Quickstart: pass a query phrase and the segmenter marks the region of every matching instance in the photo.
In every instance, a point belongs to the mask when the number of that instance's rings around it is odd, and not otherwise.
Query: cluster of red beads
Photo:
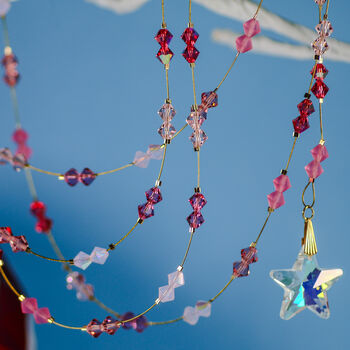
[[[15,154],[18,155],[18,154],[22,154],[25,158],[27,160],[29,159],[32,153],[31,147],[27,146],[28,135],[26,131],[20,128],[16,129],[12,136],[13,141],[17,144],[17,149]]]
[[[283,193],[291,187],[291,184],[288,176],[287,175],[282,173],[282,174],[273,180],[274,188],[275,186],[275,191],[270,194],[267,196],[268,200],[269,206],[273,210],[278,208],[285,204]]]
[[[147,202],[143,204],[138,206],[139,219],[144,220],[150,217],[154,216],[154,204],[158,203],[162,200],[162,196],[160,190],[158,186],[154,187],[152,187],[152,188],[145,192]]]
[[[306,98],[297,105],[298,111],[299,109],[300,116],[299,116],[293,120],[293,123],[294,131],[299,134],[303,132],[309,128],[310,127],[309,123],[308,118],[315,110],[312,101],[308,98],[310,98],[310,94],[305,94]]]
[[[187,220],[191,229],[194,231],[195,229],[200,227],[205,220],[204,219],[201,213],[201,209],[207,204],[207,200],[205,199],[204,195],[198,192],[196,192],[189,200],[190,203],[194,211],[187,217]]]
[[[30,206],[30,210],[33,216],[37,217],[37,222],[35,226],[35,230],[39,233],[49,233],[51,229],[53,224],[52,220],[47,217],[46,216],[46,207],[44,203],[40,201],[37,200],[32,202]]]
[[[325,68],[323,64],[319,63],[316,65],[315,78],[316,81],[311,90],[317,99],[322,99],[325,97],[329,90],[328,86],[324,83],[324,79],[327,75],[329,71]],[[313,70],[312,69],[311,74],[313,74]]]
[[[189,28],[186,28],[181,37],[184,42],[185,42],[187,46],[185,50],[184,50],[182,54],[188,63],[194,63],[197,59],[200,52],[198,51],[194,45],[195,43],[198,39],[199,35],[195,30],[195,29],[191,27],[187,27]]]
[[[121,327],[125,329],[133,329],[140,333],[144,331],[148,326],[147,320],[145,316],[141,316],[129,322],[121,323],[123,320],[132,319],[135,315],[131,312],[127,312],[122,316],[120,321],[116,320],[110,316],[107,316],[102,323],[96,319],[94,319],[87,325],[86,330],[91,336],[95,338],[99,337],[102,333],[106,333],[112,335]]]
[[[70,186],[74,186],[79,182],[83,183],[86,186],[90,185],[95,179],[96,178],[96,174],[88,168],[84,168],[82,172],[79,174],[77,170],[73,168],[69,169],[64,175],[64,179],[66,183]]]
[[[260,27],[258,20],[254,18],[252,18],[244,23],[243,26],[245,35],[239,36],[236,40],[236,48],[239,53],[244,53],[251,50],[253,46],[252,47],[252,42],[251,38],[261,32]]]
[[[5,243],[9,243],[13,252],[21,252],[26,251],[29,246],[26,239],[24,235],[18,236],[13,236],[12,231],[10,227],[0,227],[0,244]]]
[[[311,150],[311,153],[314,159],[314,160],[305,166],[305,170],[309,177],[311,182],[316,178],[320,176],[323,172],[324,171],[320,163],[322,162],[329,157],[329,156],[328,152],[326,148],[323,144],[319,144]]]
[[[173,53],[168,46],[173,36],[168,29],[164,28],[160,29],[155,37],[155,39],[159,44],[161,47],[156,55],[156,56],[159,60],[159,61],[165,65],[169,65],[170,62],[174,54]]]
[[[249,275],[249,265],[258,261],[257,254],[257,250],[255,247],[251,246],[249,247],[241,250],[241,261],[238,261],[233,263],[233,273],[234,277],[238,278],[239,277],[244,277]]]
[[[8,85],[12,87],[16,85],[20,77],[20,76],[17,70],[18,61],[14,54],[10,53],[11,54],[5,54],[2,60],[2,65],[3,65],[5,69],[4,80]]]

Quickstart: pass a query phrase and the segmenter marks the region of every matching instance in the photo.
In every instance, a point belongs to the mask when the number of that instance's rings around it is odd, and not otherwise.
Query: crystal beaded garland
[[[194,64],[198,57],[200,52],[198,51],[194,45],[198,39],[199,35],[195,30],[195,29],[191,27],[187,27],[189,28],[186,28],[181,37],[184,42],[185,42],[187,46],[183,52],[183,56],[189,64]]]

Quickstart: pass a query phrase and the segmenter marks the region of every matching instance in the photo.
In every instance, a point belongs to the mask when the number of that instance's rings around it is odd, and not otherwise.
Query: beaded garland
[[[270,217],[275,210],[285,204],[283,193],[292,186],[287,173],[297,140],[301,134],[310,127],[308,118],[315,110],[311,100],[311,92],[315,95],[319,104],[321,139],[319,144],[310,151],[314,159],[304,167],[309,179],[302,194],[304,227],[304,236],[302,240],[302,248],[292,270],[271,270],[271,277],[284,288],[285,294],[281,310],[281,317],[287,320],[307,307],[322,318],[330,317],[326,292],[342,274],[342,269],[324,270],[319,268],[316,259],[317,247],[311,220],[314,216],[315,192],[315,179],[323,173],[322,163],[328,156],[323,133],[322,114],[323,100],[329,90],[324,81],[328,71],[323,64],[323,55],[328,49],[326,38],[334,31],[328,19],[329,0],[327,0],[326,9],[322,20],[321,13],[326,0],[315,0],[319,8],[319,24],[315,27],[319,36],[312,44],[315,54],[315,63],[311,71],[311,82],[304,100],[297,105],[300,115],[293,120],[294,140],[286,166],[273,181],[275,191],[268,195],[268,215],[255,241],[248,247],[241,250],[241,260],[233,262],[233,272],[227,284],[212,298],[206,301],[198,301],[194,307],[186,307],[182,316],[171,320],[160,322],[147,321],[145,314],[161,303],[174,300],[176,288],[183,286],[185,282],[183,270],[190,248],[194,233],[204,222],[201,211],[207,202],[200,189],[200,149],[208,138],[201,127],[207,116],[208,109],[218,106],[217,91],[230,72],[239,55],[252,49],[252,37],[261,32],[257,17],[263,0],[261,0],[253,17],[243,24],[244,34],[236,39],[237,54],[227,72],[216,88],[212,91],[201,93],[201,104],[197,106],[194,72],[195,62],[200,54],[195,45],[199,36],[194,28],[191,19],[191,0],[189,2],[189,23],[181,37],[186,45],[182,55],[190,65],[192,76],[194,103],[184,126],[177,133],[171,122],[176,113],[169,95],[169,72],[170,62],[174,54],[168,46],[173,36],[167,29],[164,14],[164,0],[162,0],[162,26],[155,38],[161,47],[156,55],[165,68],[167,98],[158,113],[163,122],[158,131],[163,140],[163,145],[151,145],[146,153],[137,151],[133,162],[119,168],[96,174],[87,167],[80,174],[74,167],[63,174],[50,172],[33,166],[28,163],[32,151],[27,144],[28,134],[22,129],[17,109],[15,110],[16,130],[13,135],[13,139],[17,146],[15,155],[7,147],[0,150],[0,163],[8,162],[18,171],[24,168],[33,199],[30,207],[31,213],[37,218],[36,231],[40,233],[46,233],[59,259],[49,258],[32,251],[25,236],[14,236],[10,227],[0,227],[0,243],[9,243],[13,252],[26,252],[47,260],[63,263],[65,268],[69,273],[67,277],[67,288],[76,290],[78,300],[92,300],[115,317],[107,316],[102,323],[95,318],[87,325],[80,327],[72,327],[56,322],[46,307],[39,308],[36,299],[26,297],[16,290],[7,277],[3,269],[2,250],[0,250],[0,272],[6,282],[21,302],[21,309],[24,314],[32,314],[37,323],[51,323],[64,328],[85,331],[96,338],[105,333],[112,335],[120,328],[131,329],[141,332],[149,326],[173,323],[182,320],[192,325],[198,322],[199,317],[209,317],[211,313],[211,305],[235,279],[249,275],[251,264],[258,261],[256,247]],[[158,297],[150,307],[140,314],[129,312],[122,315],[110,309],[94,296],[93,285],[87,284],[83,275],[71,269],[71,264],[84,270],[92,263],[104,264],[112,250],[128,237],[138,225],[154,215],[154,206],[163,200],[160,190],[162,173],[165,161],[167,148],[171,141],[185,129],[188,124],[193,130],[190,140],[197,155],[197,186],[189,201],[194,211],[187,217],[189,227],[190,237],[183,260],[176,270],[168,275],[168,284],[160,287]],[[131,166],[147,167],[150,159],[162,159],[160,170],[154,186],[145,192],[147,202],[138,206],[138,219],[132,227],[118,242],[111,244],[106,248],[95,247],[90,254],[81,251],[72,260],[64,258],[52,235],[52,220],[47,217],[45,204],[39,201],[31,174],[31,170],[58,177],[72,187],[80,182],[87,186],[91,184],[97,176],[116,172]],[[8,39],[6,20],[6,14],[10,7],[9,1],[3,0],[0,9],[5,35],[5,55],[2,61],[5,71],[4,80],[11,90],[15,107],[17,103],[15,88],[20,76],[17,70],[18,61],[12,52]],[[306,204],[303,196],[311,184],[314,202]],[[288,279],[292,277],[298,288],[293,290]],[[311,217],[306,216],[306,210],[311,210]]]

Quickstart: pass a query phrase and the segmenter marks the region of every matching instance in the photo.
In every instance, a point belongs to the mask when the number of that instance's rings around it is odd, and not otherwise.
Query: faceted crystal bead
[[[174,288],[168,285],[167,285],[159,288],[159,300],[164,303],[165,302],[173,301],[175,298]]]
[[[198,313],[199,316],[204,317],[209,317],[211,314],[211,304],[210,302],[202,301],[198,301],[196,304],[196,309]]]
[[[258,20],[257,20],[253,18],[247,21],[243,24],[244,32],[248,37],[252,37],[260,33],[260,26]]]
[[[282,174],[273,180],[273,183],[275,187],[275,190],[279,192],[284,192],[290,188],[291,186],[291,184],[288,176]]]
[[[19,153],[15,155],[12,160],[12,163],[14,170],[19,171],[23,168],[24,168],[27,163],[25,155]]]
[[[251,38],[245,35],[241,35],[243,36],[239,36],[236,40],[236,47],[238,52],[243,53],[244,53],[252,49],[252,43]]]
[[[159,116],[161,117],[164,122],[170,122],[176,114],[176,112],[171,103],[165,103],[158,112]]]
[[[333,31],[333,28],[331,23],[329,20],[325,19],[326,20],[322,20],[315,28],[318,34],[322,37],[327,37],[331,35]]]
[[[195,30],[194,28],[186,28],[182,35],[181,36],[182,39],[187,45],[192,46],[193,46],[198,39],[199,35]]]
[[[92,263],[90,256],[84,252],[80,251],[73,260],[75,266],[80,268],[84,270]]]
[[[16,129],[12,136],[13,141],[17,143],[18,144],[22,144],[26,143],[27,139],[28,139],[28,135],[26,131],[22,129]]]
[[[110,335],[113,335],[119,329],[119,325],[117,325],[116,320],[111,317],[112,316],[107,316],[104,320],[101,325],[101,331],[106,333]]]
[[[185,284],[183,272],[181,271],[176,271],[168,275],[168,285],[172,287],[173,288],[175,288],[183,286]]]
[[[199,319],[199,315],[197,309],[193,307],[189,306],[188,306],[184,309],[183,320],[186,322],[191,325],[196,325]]]
[[[242,261],[248,264],[254,263],[258,261],[257,253],[257,249],[254,247],[247,247],[249,248],[242,249],[241,252]]]
[[[249,265],[243,262],[235,262],[233,265],[233,275],[237,278],[241,277],[245,277],[249,275]]]
[[[325,83],[321,79],[317,79],[311,90],[315,97],[319,99],[325,97],[329,90],[329,89]]]
[[[80,180],[83,184],[87,186],[91,184],[95,179],[96,178],[96,174],[88,168],[84,168],[81,174],[80,175]]]
[[[270,208],[275,209],[276,209],[284,205],[285,203],[284,197],[282,192],[274,191],[276,192],[273,192],[267,196],[269,205]]]
[[[94,319],[87,325],[86,330],[89,334],[95,338],[99,337],[101,334],[102,333],[101,328],[101,322],[96,319]]]
[[[166,122],[165,121],[159,129],[158,132],[161,137],[165,140],[171,140],[176,132],[176,130],[170,123]]]
[[[199,228],[204,222],[205,221],[201,213],[199,212],[192,212],[187,218],[187,220],[189,224],[190,227],[195,228]]]
[[[8,85],[12,87],[16,85],[18,81],[20,76],[17,70],[17,65],[18,63],[17,59],[14,54],[11,53],[11,54],[3,56],[2,63],[5,68],[5,71],[4,80]]]
[[[148,323],[147,318],[143,315],[136,319],[136,326],[135,330],[139,333],[141,333],[148,327]]]
[[[189,64],[190,63],[195,63],[195,62],[197,59],[200,52],[193,46],[187,46],[187,47],[183,52],[183,56]]]
[[[315,111],[312,101],[308,99],[304,99],[304,100],[300,102],[297,106],[297,107],[299,111],[301,116],[306,117],[310,115]]]
[[[203,194],[199,193],[195,193],[189,200],[189,201],[195,212],[198,211],[199,211],[207,204],[207,200],[205,198]]]
[[[26,250],[29,246],[27,241],[25,237],[23,235],[21,236],[17,236],[12,238],[10,242],[10,245],[13,252],[21,252],[26,251]]]
[[[204,131],[200,130],[196,130],[196,131],[192,133],[190,137],[190,141],[192,142],[195,149],[198,148],[202,147],[202,146],[208,138]]]
[[[309,178],[314,179],[320,176],[324,171],[319,161],[314,160],[309,163],[309,164],[305,166],[305,170],[307,173],[309,177]]]
[[[43,202],[39,201],[33,201],[30,206],[30,210],[32,215],[38,218],[42,218],[45,216],[46,208],[45,204]]]
[[[147,200],[148,201],[154,204],[156,204],[162,201],[162,196],[159,187],[152,187],[152,188],[145,192]]]
[[[200,128],[203,123],[207,118],[207,113],[203,110],[200,111],[200,110],[195,111],[192,107],[191,110],[191,112],[186,121],[191,127],[191,128],[195,130]]]
[[[22,301],[21,302],[21,310],[23,314],[33,314],[38,308],[37,300],[34,298],[26,298]]]
[[[13,236],[12,231],[10,227],[1,227],[0,230],[0,243],[9,243]]]
[[[138,206],[138,210],[139,216],[140,219],[144,220],[150,217],[154,216],[154,207],[152,203],[148,202],[146,203]]]
[[[300,116],[293,120],[293,123],[294,131],[298,133],[301,133],[308,129],[310,126],[307,117]]]
[[[39,218],[39,219],[35,226],[35,230],[39,233],[49,233],[50,229],[51,230],[53,223],[51,219],[44,217],[43,218]]]
[[[173,52],[167,47],[163,48],[160,48],[156,56],[159,60],[159,61],[165,65],[169,64],[173,56]]]
[[[143,152],[139,151],[137,151],[134,158],[133,163],[137,166],[141,168],[147,168],[148,165],[150,160],[150,156],[147,154]]]
[[[136,329],[136,320],[131,320],[133,321],[127,322],[122,324],[122,328],[127,329]],[[131,312],[127,312],[121,316],[121,321],[124,321],[132,318],[135,317],[135,314]]]
[[[11,5],[10,6],[10,1],[8,0],[0,0],[0,15],[1,17],[6,16],[6,15],[9,10]]]
[[[160,29],[155,37],[155,40],[162,46],[165,44],[169,44],[173,36],[168,29]]]
[[[158,160],[162,159],[164,151],[162,145],[155,145],[151,144],[153,145],[149,145],[147,152],[147,155],[152,159]]]
[[[205,110],[210,108],[215,107],[218,105],[218,95],[213,91],[209,91],[211,92],[206,92],[202,93],[201,98],[201,106],[203,106]]]
[[[19,155],[23,155],[25,159],[25,161],[29,159],[32,154],[32,151],[30,147],[25,144],[19,144],[19,145],[16,151],[16,156]],[[26,163],[22,164],[25,165],[25,164]]]
[[[91,261],[98,264],[104,264],[106,261],[109,255],[108,251],[105,248],[95,247],[92,252],[90,256]]]
[[[328,72],[328,71],[323,64],[319,63],[316,66],[315,70],[315,74],[314,77],[316,78],[323,79],[327,76]],[[314,70],[313,68],[310,72],[311,75],[313,75]]]
[[[322,56],[328,49],[328,44],[324,38],[322,37],[318,37],[312,44],[312,48],[314,49],[315,55],[317,55]]]
[[[320,162],[321,162],[328,158],[329,156],[328,152],[325,146],[320,144],[319,144],[311,150],[311,153],[315,161]]]
[[[33,314],[36,323],[39,324],[44,324],[48,323],[48,322],[51,317],[51,315],[49,309],[46,307],[44,307],[39,309]]]
[[[79,174],[76,169],[73,168],[69,170],[64,174],[64,178],[67,184],[71,186],[75,186],[79,181]]]

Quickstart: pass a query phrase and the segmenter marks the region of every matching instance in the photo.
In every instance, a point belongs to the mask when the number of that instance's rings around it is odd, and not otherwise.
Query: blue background
[[[19,70],[22,76],[18,91],[23,126],[30,134],[30,145],[34,151],[31,164],[62,173],[72,167],[82,170],[86,166],[97,172],[111,169],[132,161],[136,150],[146,150],[150,143],[162,143],[156,129],[162,124],[157,112],[165,97],[164,67],[154,57],[160,47],[153,38],[161,23],[160,1],[151,1],[134,13],[122,16],[81,1],[30,0],[14,3],[8,17],[12,46],[20,61]],[[314,349],[348,349],[348,295],[349,195],[348,178],[349,170],[348,65],[329,61],[325,55],[325,64],[330,72],[325,82],[331,88],[324,105],[325,136],[330,156],[323,164],[325,172],[316,183],[317,197],[314,225],[319,251],[318,257],[321,268],[344,268],[344,275],[329,293],[331,318],[325,322],[307,310],[288,321],[280,320],[279,313],[283,292],[267,275],[271,269],[291,267],[298,253],[303,230],[301,192],[308,180],[303,167],[312,159],[309,150],[319,142],[319,128],[317,112],[310,117],[311,127],[298,141],[289,172],[292,188],[285,193],[286,204],[272,216],[259,246],[259,262],[251,266],[251,276],[236,281],[212,306],[212,316],[208,319],[201,318],[196,327],[181,322],[168,326],[151,327],[142,334],[121,330],[112,337],[104,334],[99,338],[47,325],[36,327],[39,349],[190,349],[286,349],[307,348]],[[297,115],[297,106],[308,86],[312,62],[256,55],[252,51],[240,58],[228,79],[219,91],[219,106],[211,110],[203,127],[209,138],[201,153],[201,186],[209,204],[202,210],[206,221],[196,234],[185,270],[186,285],[176,290],[176,301],[162,305],[148,315],[150,320],[159,321],[180,316],[185,306],[213,297],[229,279],[233,262],[239,259],[241,250],[254,240],[265,218],[267,205],[266,195],[273,191],[272,181],[285,165],[292,143],[292,121]],[[157,288],[167,283],[167,274],[175,270],[183,256],[189,236],[186,218],[192,209],[187,201],[196,185],[196,158],[188,138],[191,130],[187,129],[170,145],[164,172],[162,191],[164,200],[155,209],[156,215],[135,230],[133,235],[115,250],[103,267],[94,264],[85,273],[87,281],[94,284],[97,297],[116,310],[140,312],[152,304],[157,295]],[[89,188],[80,184],[73,188],[53,177],[33,173],[40,197],[48,206],[48,216],[54,219],[54,234],[66,257],[73,257],[81,250],[89,252],[96,246],[104,246],[119,239],[137,219],[137,204],[145,202],[144,191],[153,186],[161,162],[152,161],[147,169],[130,168],[116,174],[98,178]],[[60,266],[25,254],[14,254],[5,246],[6,255],[29,295],[38,298],[40,306],[48,306],[58,322],[81,326],[94,318],[103,319],[107,314],[92,303],[76,301],[74,292],[66,290],[65,275]],[[197,92],[209,91],[217,85],[233,58],[233,49],[215,44],[209,37],[213,28],[229,28],[240,33],[242,24],[214,14],[194,3],[193,21],[200,36],[197,46],[201,53],[196,65]],[[35,222],[28,209],[31,199],[22,173],[17,174],[7,165],[0,170],[1,195],[0,204],[2,226],[11,226],[16,234],[25,234],[32,248],[50,256],[54,255],[45,237],[33,231]],[[166,21],[174,37],[170,46],[174,53],[170,73],[171,95],[177,114],[173,122],[178,130],[183,124],[193,100],[190,69],[181,54],[185,44],[179,38],[187,23],[188,1],[166,1]],[[268,0],[265,7],[293,21],[312,27],[317,24],[317,8],[312,0],[287,2]],[[11,137],[14,126],[8,88],[1,83],[1,146],[14,147]],[[333,38],[348,41],[348,2],[331,2],[330,17],[334,27]]]

